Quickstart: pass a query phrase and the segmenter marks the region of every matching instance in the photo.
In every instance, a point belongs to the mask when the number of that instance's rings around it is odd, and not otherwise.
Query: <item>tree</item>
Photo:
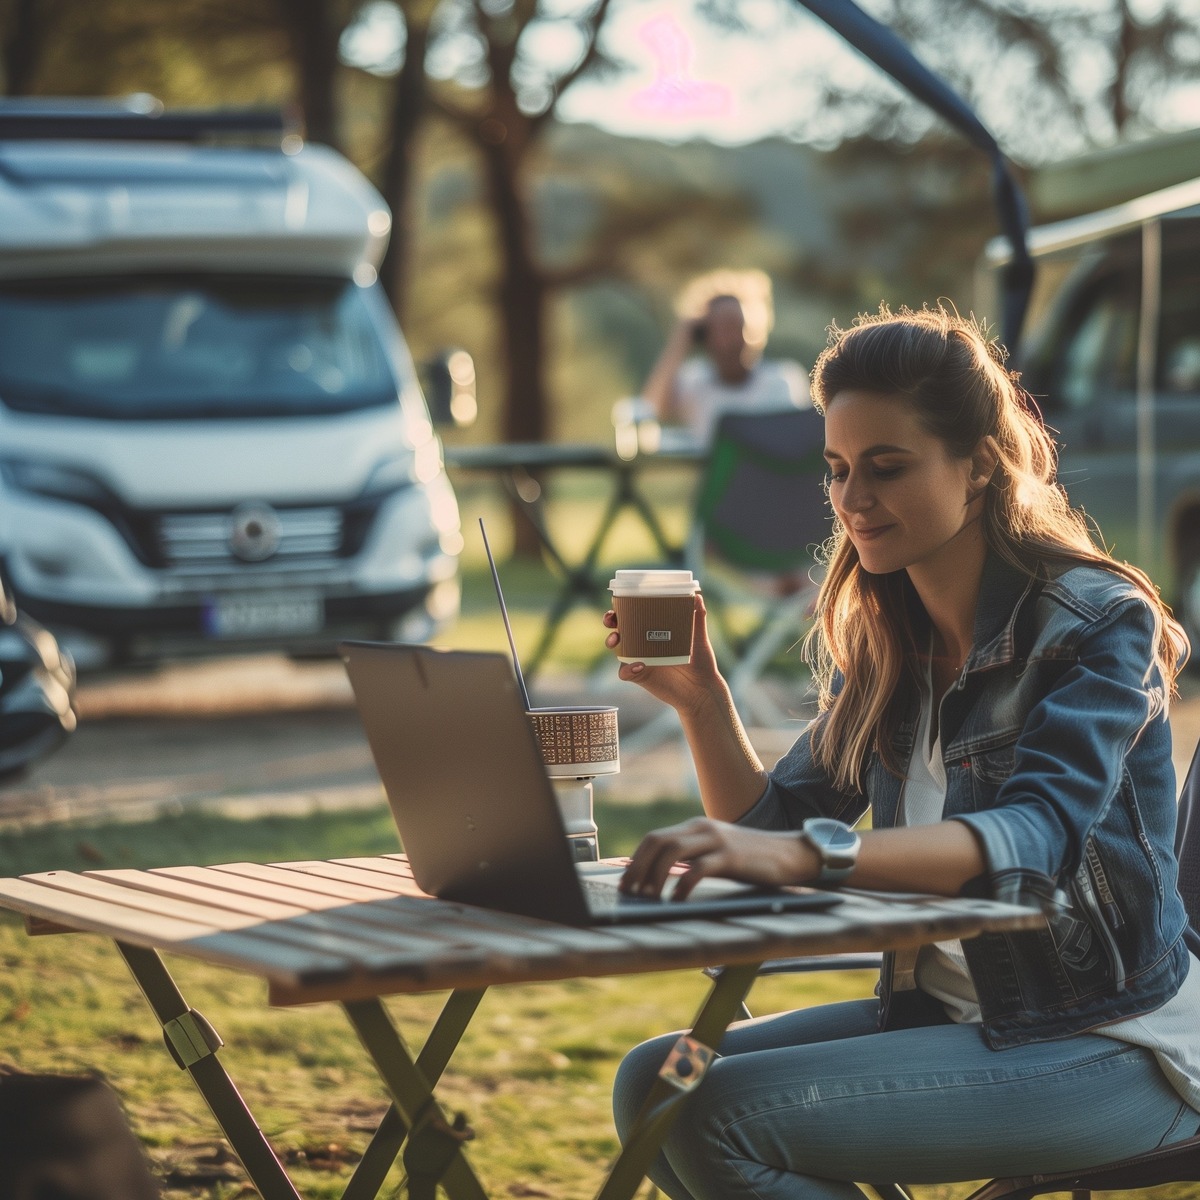
[[[385,153],[380,182],[381,190],[392,211],[392,232],[380,273],[398,320],[403,323],[407,315],[414,238],[416,183],[416,142],[429,108],[429,84],[426,72],[426,63],[437,0],[400,0],[399,8],[403,15],[405,35],[402,62],[395,76],[384,118],[386,124]]]
[[[104,95],[130,91],[152,91],[169,104],[291,102],[303,120],[308,138],[336,146],[340,144],[337,83],[341,67],[338,56],[340,37],[362,7],[363,0],[175,0],[166,12],[132,0],[7,0],[7,20],[1,22],[6,90],[10,95],[40,93]],[[290,80],[280,76],[281,65],[291,76]]]
[[[4,76],[4,93],[9,96],[25,96],[31,93],[42,60],[47,41],[63,6],[60,0],[9,0],[0,11],[3,15],[0,49]]]
[[[272,0],[267,6],[238,3],[230,6],[234,13],[242,13],[270,24],[278,23],[286,33],[296,71],[297,101],[304,116],[307,136],[312,140],[336,147],[341,145],[335,85],[339,67],[339,47],[341,37],[361,7],[363,0]]]
[[[459,36],[475,38],[481,57],[479,85],[440,88],[434,95],[437,107],[473,145],[480,159],[501,253],[497,300],[507,362],[504,402],[504,437],[514,441],[541,441],[548,432],[548,400],[545,375],[547,297],[551,282],[539,259],[531,207],[531,165],[559,97],[599,60],[598,33],[611,0],[593,0],[573,19],[580,47],[573,63],[555,72],[521,51],[521,39],[540,22],[551,22],[544,0],[514,0],[509,4],[492,5],[485,0],[469,0],[454,12]]]
[[[549,400],[546,375],[548,299],[555,283],[541,258],[532,210],[533,173],[538,151],[560,96],[586,72],[603,65],[597,38],[611,0],[591,0],[566,16],[546,0],[445,0],[435,8],[428,0],[401,0],[395,7],[404,17],[404,56],[396,71],[389,108],[390,140],[382,171],[383,192],[394,212],[392,243],[384,277],[398,312],[406,311],[407,266],[411,257],[411,188],[414,144],[419,123],[428,106],[472,146],[478,160],[499,249],[495,298],[504,364],[502,437],[515,441],[541,441],[548,434]],[[575,38],[575,52],[552,64],[529,49],[529,43],[550,29]],[[454,68],[431,80],[427,67],[431,43],[457,61]],[[537,539],[525,523],[518,523],[519,553],[535,553]]]

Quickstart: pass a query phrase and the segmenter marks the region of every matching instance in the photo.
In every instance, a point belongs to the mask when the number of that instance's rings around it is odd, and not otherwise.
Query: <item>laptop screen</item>
[[[501,654],[444,650],[401,644],[346,642],[339,647],[352,684],[359,712],[404,847],[419,887],[440,898],[575,923],[587,918],[560,814],[508,659]]]

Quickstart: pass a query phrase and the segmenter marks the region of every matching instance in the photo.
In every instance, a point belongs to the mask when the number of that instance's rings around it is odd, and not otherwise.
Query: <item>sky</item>
[[[874,69],[809,14],[768,3],[744,3],[739,10],[748,27],[745,32],[715,30],[695,17],[689,4],[668,1],[655,3],[637,2],[617,6],[604,33],[607,46],[619,47],[631,70],[604,82],[581,81],[559,102],[562,119],[592,122],[617,133],[669,139],[704,137],[721,142],[744,142],[792,132],[793,114],[811,109],[817,100],[815,69],[820,61],[838,63],[838,74],[849,82],[854,76],[871,74]]]

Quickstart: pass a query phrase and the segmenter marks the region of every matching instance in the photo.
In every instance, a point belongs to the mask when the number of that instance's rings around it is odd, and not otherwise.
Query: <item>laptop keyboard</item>
[[[580,881],[589,908],[593,910],[608,910],[617,906],[628,907],[661,906],[667,902],[661,897],[648,897],[620,892],[614,880],[581,877]]]

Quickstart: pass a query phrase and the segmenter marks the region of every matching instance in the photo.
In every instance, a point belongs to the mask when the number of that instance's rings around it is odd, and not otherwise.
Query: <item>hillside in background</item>
[[[563,440],[608,440],[613,401],[637,391],[671,326],[674,297],[690,277],[715,267],[761,267],[774,281],[777,318],[770,352],[810,364],[825,343],[827,326],[884,302],[918,304],[944,298],[969,311],[973,270],[983,245],[995,232],[987,161],[954,138],[930,139],[906,150],[864,139],[827,152],[780,138],[734,147],[698,141],[676,144],[617,136],[588,125],[557,123],[547,132],[534,177],[537,240],[542,261],[562,278],[553,298],[549,373],[554,401],[553,437]],[[498,436],[499,340],[492,299],[497,267],[494,235],[475,158],[448,125],[431,121],[419,146],[420,196],[414,282],[406,332],[418,359],[448,345],[463,345],[477,360],[481,421],[461,439],[491,440]],[[378,165],[371,149],[380,127],[372,112],[371,81],[360,77],[350,151],[369,174]]]

